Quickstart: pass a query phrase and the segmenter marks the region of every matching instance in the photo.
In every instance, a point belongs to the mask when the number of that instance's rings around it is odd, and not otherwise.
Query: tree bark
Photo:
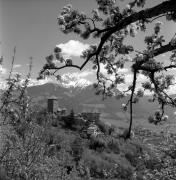
[[[133,82],[132,91],[131,89],[132,93],[131,91],[130,104],[130,123],[127,135],[126,135],[125,139],[129,139],[131,136],[131,132],[133,120],[133,98],[136,85],[137,75],[136,69],[135,71],[134,69]]]

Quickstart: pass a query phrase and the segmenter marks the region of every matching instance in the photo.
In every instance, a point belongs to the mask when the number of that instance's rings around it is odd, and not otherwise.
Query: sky
[[[80,65],[83,61],[79,56],[83,50],[87,48],[91,44],[97,42],[92,39],[88,40],[84,40],[76,35],[72,34],[68,34],[66,35],[61,32],[57,24],[57,18],[63,6],[67,4],[72,4],[73,8],[75,8],[86,13],[90,14],[92,9],[96,8],[96,4],[95,0],[0,0],[0,55],[3,55],[4,59],[3,66],[0,67],[0,76],[1,81],[7,75],[11,65],[12,57],[13,53],[13,49],[16,45],[16,56],[15,61],[14,70],[25,75],[28,70],[28,66],[30,57],[33,57],[32,79],[36,79],[38,73],[42,67],[45,62],[45,57],[53,52],[54,47],[57,45],[61,47],[63,51],[65,56],[73,58],[76,64]],[[72,73],[72,77],[75,73],[76,77],[79,73],[79,78],[85,78],[89,81],[94,81],[94,73],[90,70],[91,66],[90,63],[84,70],[83,72],[79,72],[74,69],[64,69],[60,74],[65,74]],[[130,38],[126,41],[130,44],[135,45],[135,49],[142,50],[144,46],[143,41],[144,33],[139,33],[136,38]],[[163,24],[164,28],[163,34],[166,36],[166,39],[170,39],[173,35],[176,28],[176,26],[172,23]],[[161,2],[163,0],[157,0],[153,1],[149,1],[148,7],[155,5]],[[124,72],[130,77],[132,77],[127,66]],[[160,56],[161,60],[165,60],[166,56]],[[120,3],[124,5],[129,1],[125,1]],[[160,19],[164,21],[166,20]]]
[[[57,18],[59,14],[61,9],[64,5],[72,3],[74,8],[75,7],[84,11],[88,11],[86,7],[91,7],[95,4],[94,0],[76,0],[72,1],[68,0],[29,0],[1,0],[1,27],[1,31],[2,52],[5,58],[4,65],[7,69],[9,67],[14,46],[16,46],[17,51],[16,56],[16,64],[20,64],[23,68],[19,69],[19,71],[26,72],[26,65],[29,61],[29,57],[33,57],[34,60],[33,65],[33,70],[34,74],[39,71],[45,61],[45,57],[51,53],[56,45],[62,43],[67,43],[70,39],[77,40],[82,40],[71,33],[71,35],[64,35],[59,29],[57,22]],[[82,41],[83,44],[87,42]]]

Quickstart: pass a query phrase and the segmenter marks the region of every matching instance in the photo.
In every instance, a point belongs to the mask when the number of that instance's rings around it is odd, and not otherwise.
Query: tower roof
[[[53,95],[49,97],[47,98],[49,99],[55,100],[59,99],[55,96]]]

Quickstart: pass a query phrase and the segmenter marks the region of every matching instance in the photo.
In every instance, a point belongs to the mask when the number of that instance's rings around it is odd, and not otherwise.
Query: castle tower
[[[57,97],[53,96],[52,96],[49,98],[48,99],[47,109],[49,113],[53,113],[57,108]]]

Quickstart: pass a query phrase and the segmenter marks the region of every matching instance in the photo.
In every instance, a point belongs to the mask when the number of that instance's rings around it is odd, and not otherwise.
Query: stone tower
[[[53,96],[52,96],[48,98],[47,107],[48,112],[51,113],[55,112],[55,111],[57,108],[57,97]]]

